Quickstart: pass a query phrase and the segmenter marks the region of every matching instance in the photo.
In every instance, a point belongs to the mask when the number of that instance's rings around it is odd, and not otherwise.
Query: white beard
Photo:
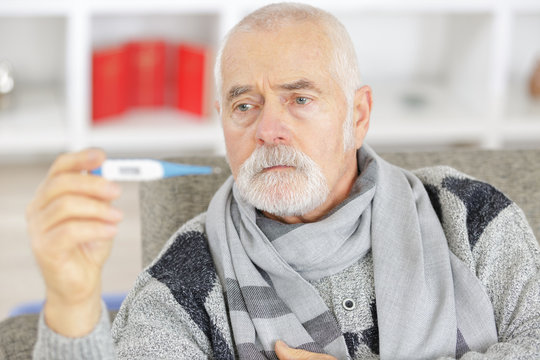
[[[306,214],[323,204],[328,197],[329,189],[321,169],[312,159],[302,152],[292,147],[284,145],[260,146],[252,154],[241,166],[236,181],[238,192],[243,199],[258,209],[277,216],[298,216]],[[264,169],[279,165],[292,167],[288,169],[271,170],[264,171]]]

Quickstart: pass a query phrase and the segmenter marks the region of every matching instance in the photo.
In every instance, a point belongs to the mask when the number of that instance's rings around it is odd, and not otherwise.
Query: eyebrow
[[[314,90],[318,92],[322,91],[312,82],[308,80],[304,79],[299,79],[299,80],[279,85],[278,88],[289,91],[306,89],[310,90]],[[244,94],[253,90],[253,87],[248,85],[236,85],[231,88],[228,92],[227,100],[230,102],[236,98]]]
[[[234,86],[229,90],[227,98],[229,102],[240,96],[245,93],[252,91],[253,87],[251,86]]]
[[[293,90],[300,90],[304,89],[313,90],[320,92],[321,92],[319,88],[312,82],[308,80],[304,79],[301,79],[290,83],[286,83],[279,86],[281,89],[290,91]]]

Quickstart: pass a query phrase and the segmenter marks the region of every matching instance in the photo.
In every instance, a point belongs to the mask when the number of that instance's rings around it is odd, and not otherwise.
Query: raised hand
[[[117,224],[122,218],[122,213],[111,206],[111,201],[118,197],[121,191],[118,185],[100,177],[86,174],[86,172],[99,166],[105,159],[105,152],[95,149],[89,149],[80,152],[65,154],[58,157],[51,167],[46,177],[37,189],[34,199],[27,207],[27,221],[34,254],[43,276],[46,287],[45,319],[48,326],[55,331],[65,336],[76,337],[89,333],[98,321],[101,311],[101,275],[102,267],[110,253],[113,239],[117,232]]]

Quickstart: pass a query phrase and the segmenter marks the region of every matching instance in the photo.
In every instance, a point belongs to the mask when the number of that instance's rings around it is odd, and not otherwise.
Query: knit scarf
[[[225,182],[212,199],[207,214],[206,227],[209,245],[220,281],[224,284],[233,337],[238,355],[242,359],[277,359],[274,349],[277,339],[285,341],[289,346],[314,352],[331,354],[339,359],[348,359],[349,355],[343,334],[334,316],[317,291],[309,282],[337,273],[357,262],[371,249],[372,253],[381,359],[427,359],[442,356],[457,357],[468,350],[485,351],[497,338],[492,305],[480,282],[449,249],[442,227],[423,185],[412,173],[389,164],[365,145],[357,153],[359,175],[356,185],[360,186],[360,192],[346,201],[320,221],[303,225],[270,241],[256,224],[256,209],[239,197],[232,177]]]

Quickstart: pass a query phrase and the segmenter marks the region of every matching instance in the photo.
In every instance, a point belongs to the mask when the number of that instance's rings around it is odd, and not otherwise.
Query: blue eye
[[[297,97],[295,100],[296,103],[300,105],[305,105],[312,101],[310,99],[306,97]]]
[[[237,106],[237,109],[242,112],[245,112],[249,110],[253,107],[253,105],[247,104],[241,104]]]

